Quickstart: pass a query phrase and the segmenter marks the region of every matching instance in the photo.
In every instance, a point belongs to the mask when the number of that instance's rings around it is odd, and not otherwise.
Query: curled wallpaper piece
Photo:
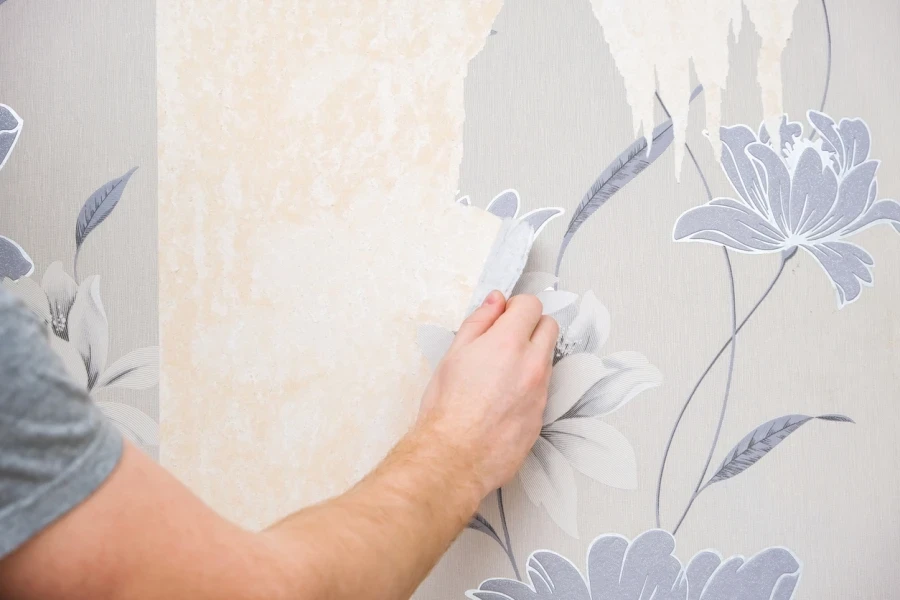
[[[744,253],[755,254],[791,251],[799,247],[815,258],[832,281],[840,308],[858,299],[863,287],[873,286],[874,259],[860,246],[845,240],[849,235],[878,224],[900,225],[900,204],[894,200],[877,200],[876,171],[880,162],[869,158],[870,135],[868,126],[860,119],[842,119],[839,126],[825,114],[809,110],[807,119],[820,138],[802,137],[802,126],[782,116],[777,138],[766,135],[757,136],[752,129],[744,125],[722,128],[723,151],[722,166],[739,199],[718,198],[682,214],[676,222],[673,235],[675,241],[698,241],[716,244]]]
[[[480,306],[491,291],[498,290],[508,298],[525,268],[534,239],[534,229],[528,221],[506,218],[503,222],[488,256],[472,296],[467,313],[471,313]]]
[[[532,553],[527,560],[528,583],[502,578],[484,580],[477,589],[468,591],[466,595],[475,600],[648,600],[788,600],[792,599],[802,570],[801,564],[791,551],[784,548],[768,548],[747,559],[741,556],[733,556],[724,560],[714,551],[706,550],[698,553],[685,566],[674,554],[676,543],[671,534],[662,530],[648,530],[631,541],[614,533],[600,536],[591,543],[587,553],[587,572],[585,577],[570,560],[552,551],[539,550]]]

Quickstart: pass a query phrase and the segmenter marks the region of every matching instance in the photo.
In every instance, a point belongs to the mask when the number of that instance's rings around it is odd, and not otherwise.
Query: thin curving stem
[[[498,506],[501,522],[501,524],[504,535],[506,547],[505,549],[514,571],[516,578],[521,581],[521,575],[517,566],[512,547],[505,513],[502,494],[502,489],[498,488],[496,491]]]
[[[832,41],[830,23],[828,12],[826,4],[826,0],[821,1],[826,31],[827,47],[827,62],[825,82],[822,98],[820,106],[820,111],[824,111],[824,108],[829,90],[832,65]]]
[[[657,527],[659,527],[659,507],[662,481],[667,459],[675,434],[686,411],[692,400],[705,378],[731,343],[733,338],[729,338],[721,347],[703,372],[683,405],[670,434],[664,452],[657,484],[656,504],[657,518]],[[778,270],[766,289],[746,316],[735,329],[735,334],[740,332],[762,303],[768,296],[780,278],[785,268],[786,263],[794,256],[794,252],[781,255],[782,259]]]
[[[735,284],[732,265],[728,249],[723,246],[723,251],[728,273],[731,305],[731,348],[726,385],[718,422],[711,446],[702,471],[696,486],[688,503],[672,532],[675,535],[690,509],[699,493],[716,448],[721,432],[727,407],[733,376],[736,347],[737,324],[736,301]]]

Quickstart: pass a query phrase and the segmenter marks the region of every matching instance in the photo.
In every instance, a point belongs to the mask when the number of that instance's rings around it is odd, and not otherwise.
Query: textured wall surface
[[[417,322],[433,321],[452,326],[462,315],[499,226],[499,219],[453,204],[462,149],[463,83],[468,60],[483,46],[500,0],[467,3],[423,2],[310,3],[274,2],[259,10],[248,3],[163,0],[158,3],[159,73],[160,237],[160,308],[163,349],[161,460],[216,509],[246,525],[261,527],[294,509],[345,489],[380,459],[411,421],[428,372],[415,344]]]

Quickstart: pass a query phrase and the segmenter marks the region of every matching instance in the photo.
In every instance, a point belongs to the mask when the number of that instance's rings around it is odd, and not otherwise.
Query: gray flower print
[[[556,207],[538,208],[519,217],[521,203],[517,190],[509,189],[500,193],[491,200],[485,210],[502,219],[510,218],[528,222],[534,230],[536,238],[551,220],[564,214],[563,208]],[[471,206],[470,196],[463,196],[455,202],[465,206]]]
[[[15,241],[7,237],[0,235],[0,279],[7,278],[14,280],[32,275],[34,268],[33,261],[23,247]],[[20,116],[10,107],[0,103],[0,170],[4,167],[12,153],[22,128],[23,122]]]
[[[603,535],[592,541],[587,554],[587,578],[583,577],[576,566],[562,555],[549,551],[535,551],[527,561],[528,584],[512,579],[499,578],[486,580],[475,590],[469,590],[466,595],[473,600],[645,600],[786,600],[793,597],[801,572],[801,565],[791,551],[783,548],[767,548],[749,559],[737,555],[724,560],[714,551],[703,551],[695,555],[685,567],[673,554],[676,544],[671,534],[661,530],[649,530],[630,542],[620,535]]]
[[[100,294],[100,281],[97,275],[88,277],[79,284],[65,272],[60,261],[50,264],[39,285],[28,276],[13,282],[9,277],[3,280],[3,286],[22,300],[47,326],[50,346],[59,357],[73,381],[94,396],[101,389],[114,387],[137,390],[146,389],[157,385],[159,377],[159,348],[154,346],[135,349],[108,365],[109,333],[108,321]],[[146,448],[158,445],[158,424],[137,408],[119,402],[96,400],[98,407],[133,442]]]
[[[686,211],[676,222],[673,238],[677,241],[701,241],[722,245],[743,253],[793,252],[800,247],[814,257],[829,276],[837,293],[839,308],[858,299],[862,286],[872,286],[874,260],[864,249],[844,238],[873,225],[890,223],[900,232],[900,203],[894,200],[878,200],[876,174],[879,162],[869,158],[870,132],[862,119],[842,119],[839,124],[825,114],[810,110],[806,116],[819,139],[802,138],[802,126],[783,117],[780,130],[781,146],[776,148],[762,126],[758,135],[744,125],[721,128],[721,138],[724,144],[721,164],[739,198],[717,198],[702,206]]]

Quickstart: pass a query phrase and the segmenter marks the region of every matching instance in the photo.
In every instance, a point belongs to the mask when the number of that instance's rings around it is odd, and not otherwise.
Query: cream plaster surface
[[[454,326],[460,319],[500,224],[492,215],[453,204],[462,152],[463,82],[469,60],[482,48],[501,1],[447,2],[440,0],[341,2],[271,2],[160,0],[157,9],[160,227],[161,415],[161,461],[215,509],[244,525],[258,527],[348,487],[380,459],[411,422],[428,372],[414,341],[417,325],[427,321]]]

